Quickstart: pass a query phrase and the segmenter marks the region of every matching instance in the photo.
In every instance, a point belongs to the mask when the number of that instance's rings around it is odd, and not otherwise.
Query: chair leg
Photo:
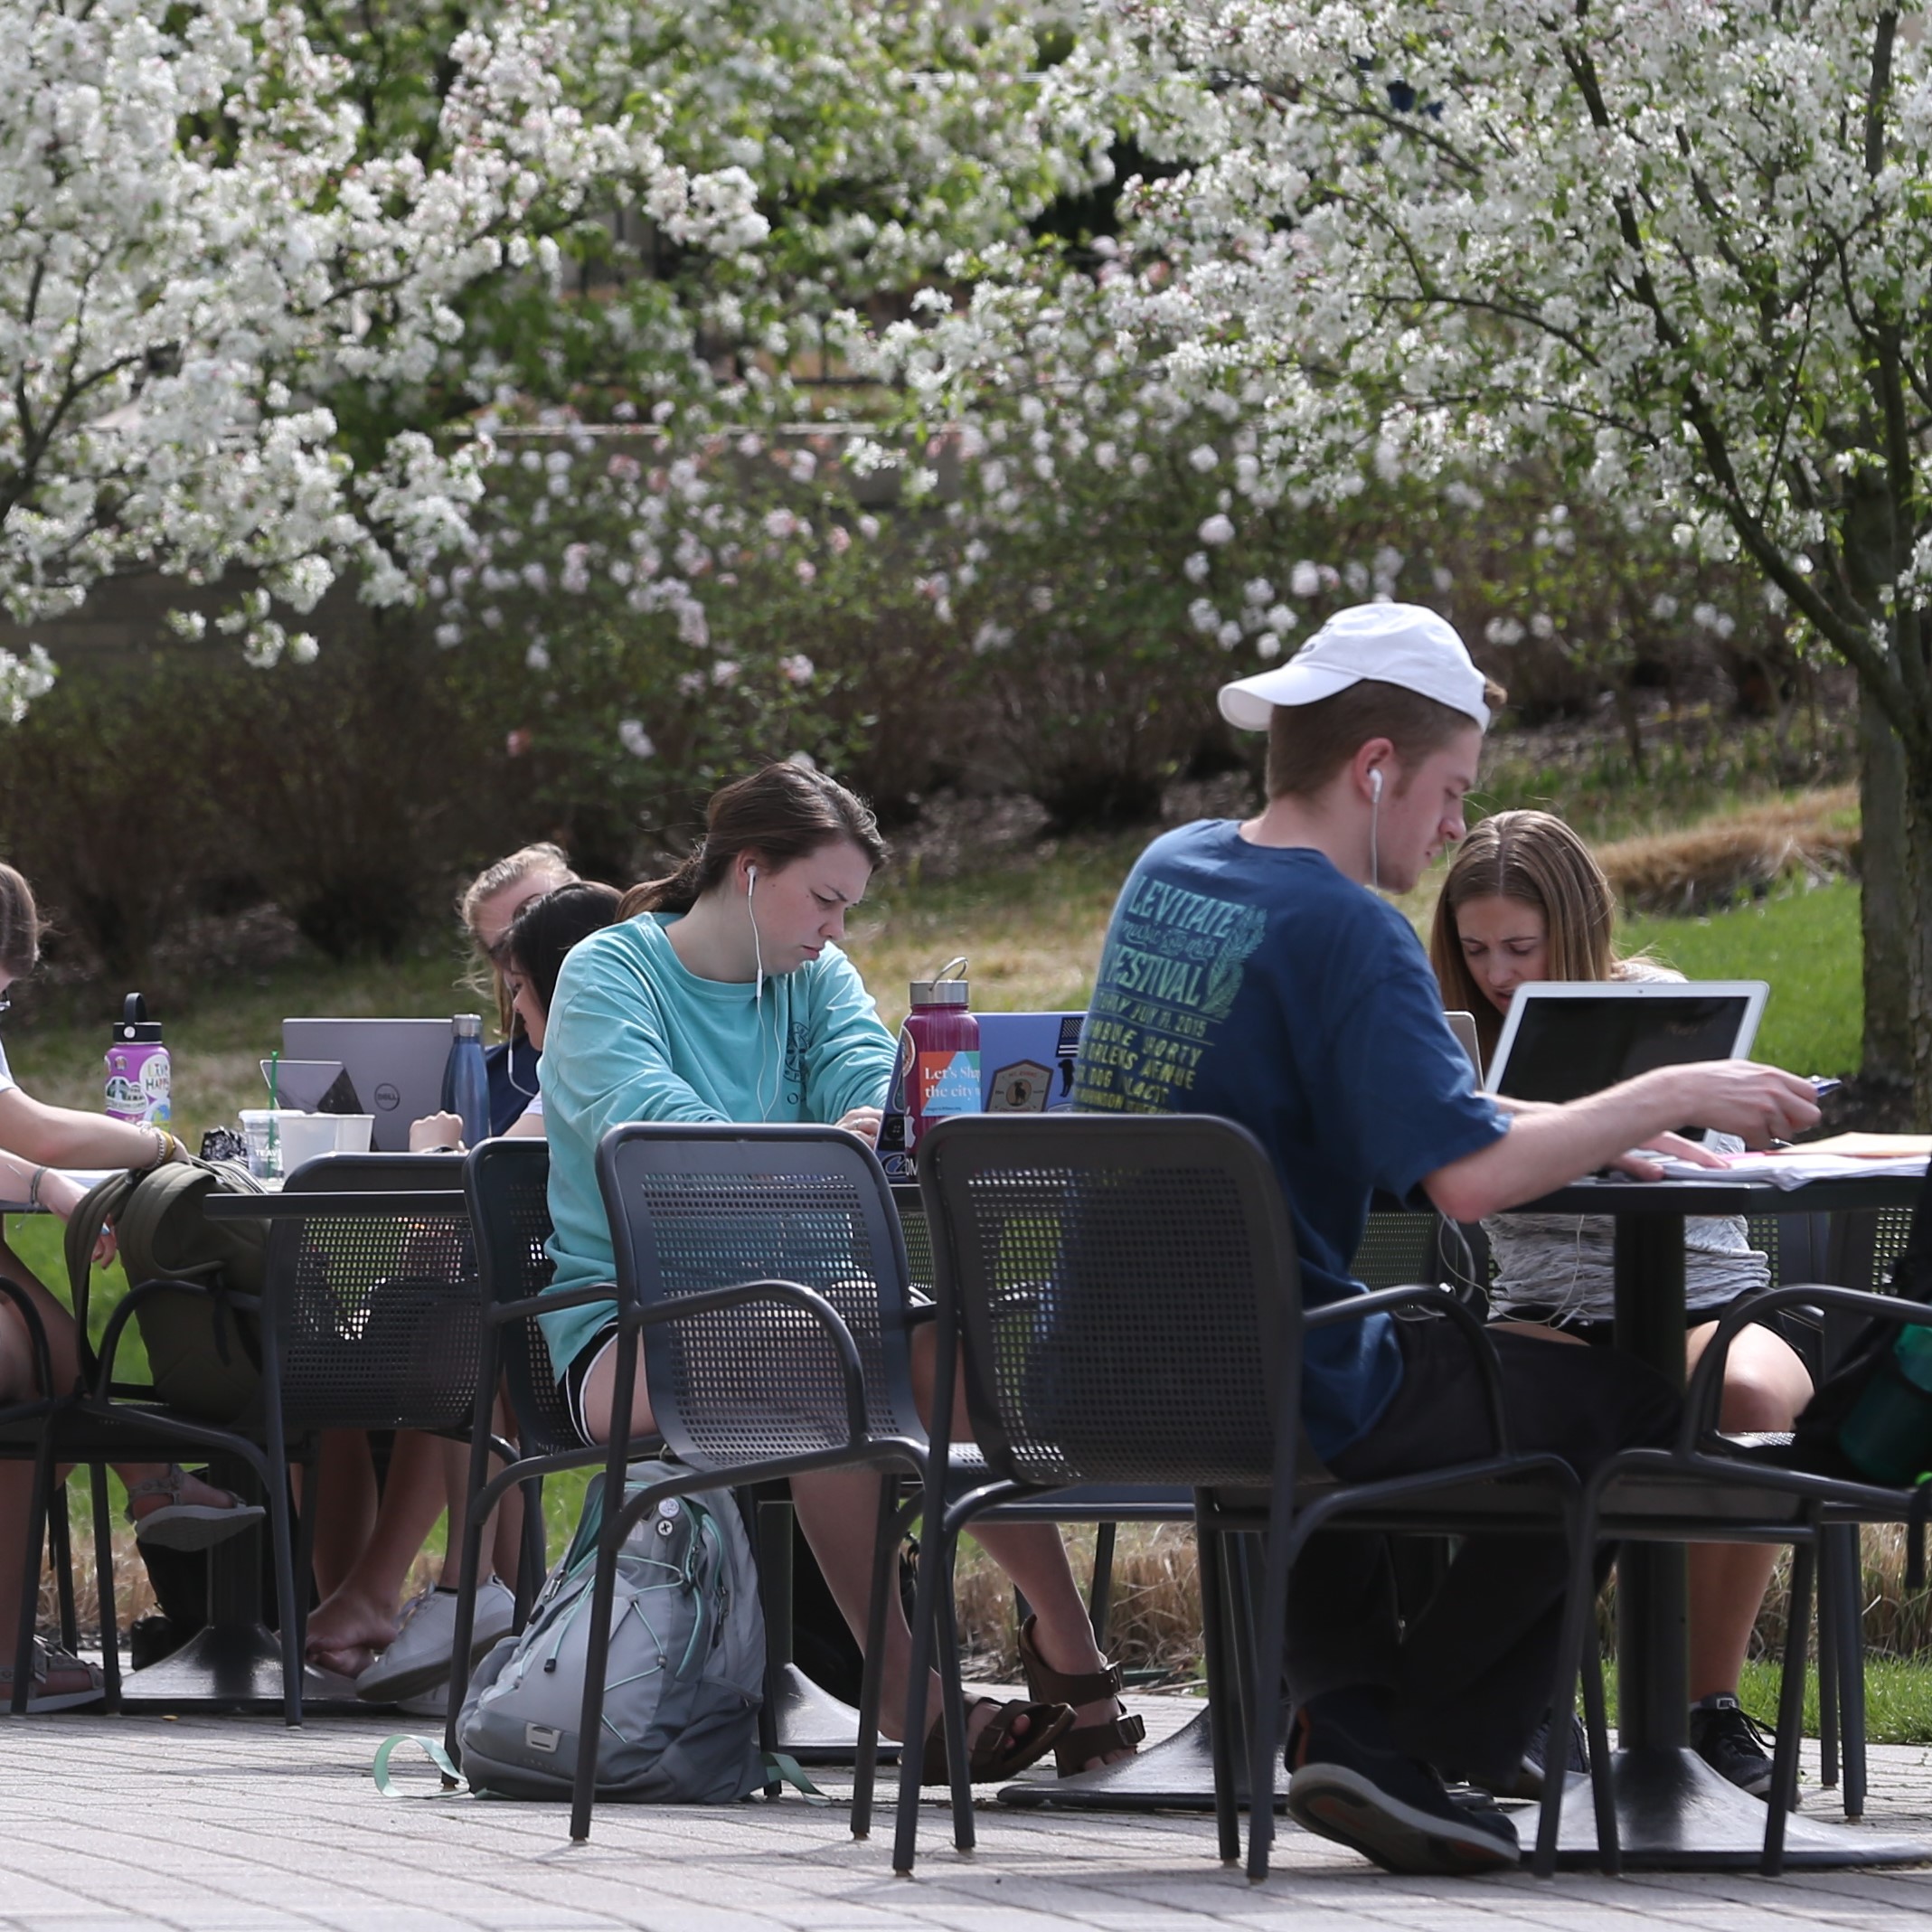
[[[1230,1679],[1228,1654],[1230,1635],[1228,1620],[1224,1533],[1202,1527],[1196,1519],[1197,1564],[1202,1599],[1203,1647],[1208,1694],[1208,1717],[1213,1777],[1219,1856],[1226,1866],[1240,1861],[1239,1812],[1235,1781],[1234,1723],[1232,1714],[1239,1692]],[[1273,1772],[1268,1765],[1270,1790]]]
[[[854,1840],[869,1838],[876,1767],[878,1724],[881,1704],[888,1592],[897,1588],[897,1542],[899,1483],[895,1476],[885,1474],[881,1481],[862,1670],[851,1825]]]
[[[611,1412],[618,1424],[611,1438],[604,1475],[602,1512],[587,1643],[586,1672],[580,1720],[570,1833],[572,1842],[587,1842],[594,1804],[617,1564],[623,1540],[632,1379],[625,1371],[635,1363],[636,1348],[620,1335],[617,1388]]]
[[[1861,1531],[1856,1525],[1836,1526],[1829,1534],[1843,1536],[1845,1554],[1835,1565],[1836,1604],[1834,1618],[1842,1772],[1842,1799],[1846,1818],[1855,1820],[1862,1818],[1867,1794],[1867,1746],[1863,1624],[1864,1599]]]
[[[519,1484],[523,1499],[523,1518],[518,1574],[514,1585],[514,1628],[521,1633],[547,1577],[547,1544],[543,1499],[543,1478],[539,1475]]]
[[[458,1590],[445,1729],[445,1748],[454,1764],[461,1765],[456,1725],[470,1679],[476,1592],[479,1588],[485,1522],[476,1502],[489,1475],[489,1440],[493,1424],[492,1404],[487,1393],[479,1394],[472,1428],[459,1550]],[[518,1581],[518,1607],[523,1603],[523,1577]],[[487,1392],[494,1381],[479,1381],[479,1388]],[[529,1515],[526,1503],[526,1554]]]
[[[1819,1531],[1816,1615],[1817,1635],[1817,1674],[1820,1718],[1820,1780],[1826,1788],[1838,1785],[1840,1774],[1840,1629],[1842,1600],[1837,1576],[1843,1557],[1836,1529]]]
[[[20,1597],[20,1617],[14,1660],[14,1680],[11,1710],[14,1714],[24,1714],[31,1687],[33,1645],[38,1623],[39,1579],[45,1541],[48,1500],[52,1476],[52,1429],[51,1425],[43,1435],[34,1458],[27,1534],[24,1539]]]
[[[1804,1697],[1805,1671],[1810,1630],[1815,1551],[1807,1541],[1794,1548],[1786,1648],[1774,1758],[1772,1789],[1767,1806],[1767,1828],[1759,1870],[1765,1876],[1778,1876],[1783,1871],[1787,1807],[1795,1800]]]
[[[892,1865],[895,1874],[909,1877],[914,1867],[921,1791],[927,1681],[931,1668],[938,1616],[938,1585],[945,1540],[942,1498],[937,1487],[928,1484],[925,1493],[927,1515],[918,1570],[903,1727]]]
[[[308,1619],[316,1589],[314,1572],[314,1552],[319,1513],[314,1508],[296,1512],[290,1495],[295,1544],[292,1582],[299,1639],[298,1655],[305,1659]],[[319,1440],[311,1437],[299,1461],[302,1495],[314,1499],[318,1496],[319,1464]]]
[[[1117,1524],[1111,1521],[1103,1521],[1097,1527],[1093,1568],[1089,1590],[1089,1615],[1097,1646],[1104,1655],[1107,1654],[1107,1635],[1110,1611],[1112,1572],[1117,1540]]]
[[[1556,1673],[1549,1701],[1541,1796],[1532,1870],[1536,1877],[1547,1880],[1554,1875],[1568,1780],[1569,1733],[1583,1650],[1592,1633],[1595,1612],[1594,1572],[1580,1524],[1573,1519],[1569,1525],[1570,1563],[1557,1651]],[[1610,1768],[1606,1761],[1599,1769],[1593,1749],[1591,1776],[1607,1781]]]
[[[1266,1880],[1275,1824],[1273,1800],[1275,1758],[1285,1747],[1281,1732],[1282,1691],[1285,1669],[1285,1626],[1291,1564],[1296,1552],[1291,1540],[1291,1522],[1285,1510],[1277,1512],[1268,1538],[1259,1631],[1255,1646],[1254,1681],[1246,1703],[1249,1770],[1249,1817],[1248,1875],[1251,1884]]]
[[[80,1637],[73,1585],[71,1522],[67,1488],[55,1473],[50,1502],[49,1522],[49,1554],[54,1578],[61,1645],[71,1654],[78,1652]]]
[[[976,1842],[976,1829],[972,1801],[966,1709],[959,1667],[959,1648],[955,1595],[955,1563],[962,1523],[948,1528],[938,1554],[939,1570],[935,1611],[935,1635],[938,1646],[937,1663],[941,1682],[943,1722],[956,1850],[972,1852]]]
[[[1614,1778],[1611,1774],[1612,1743],[1608,1734],[1604,1682],[1604,1660],[1593,1629],[1587,1622],[1581,1675],[1588,1748],[1591,1762],[1592,1791],[1601,1867],[1608,1877],[1620,1873],[1620,1838],[1615,1804]],[[1604,1767],[1600,1778],[1596,1767]]]
[[[111,1522],[107,1484],[107,1465],[98,1461],[89,1466],[102,1654],[105,1709],[110,1714],[118,1714],[123,1706]]]

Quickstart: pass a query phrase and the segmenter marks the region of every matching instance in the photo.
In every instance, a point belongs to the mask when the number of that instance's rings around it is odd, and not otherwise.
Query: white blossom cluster
[[[104,574],[139,566],[199,583],[246,566],[263,588],[223,618],[265,662],[292,643],[269,613],[271,598],[306,613],[350,564],[367,600],[406,600],[433,558],[465,541],[480,488],[480,452],[404,429],[357,462],[345,451],[333,403],[347,385],[391,390],[419,382],[464,337],[461,297],[508,262],[545,266],[555,248],[529,233],[537,210],[567,212],[599,183],[625,183],[665,231],[688,247],[741,248],[764,231],[741,170],[695,174],[666,159],[647,113],[588,118],[561,83],[571,32],[538,0],[506,0],[477,13],[452,46],[431,166],[410,142],[372,143],[351,65],[311,39],[300,10],[265,0],[190,0],[165,11],[137,0],[0,0],[0,595],[16,622],[71,609]],[[14,709],[36,682],[33,664],[0,664],[0,701]]]

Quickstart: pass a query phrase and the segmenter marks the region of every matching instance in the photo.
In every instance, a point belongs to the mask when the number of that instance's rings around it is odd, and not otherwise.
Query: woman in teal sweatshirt
[[[887,851],[869,808],[827,777],[782,763],[724,787],[710,801],[706,838],[672,877],[633,890],[617,924],[576,947],[559,975],[540,1072],[551,1163],[553,1292],[611,1279],[614,1252],[595,1173],[596,1148],[609,1127],[628,1121],[833,1123],[875,1141],[895,1046],[857,972],[835,944]],[[1139,1720],[1122,1718],[1057,1531],[1051,1525],[986,1526],[979,1540],[1023,1591],[1036,1615],[1022,1636],[1032,1682],[1066,1692],[1079,1706],[1071,1720],[1059,1702],[1003,1705],[979,1699],[968,1715],[975,1777],[1006,1778],[1057,1744],[1060,1770],[1076,1770],[1126,1754],[1140,1734]],[[839,1470],[793,1479],[798,1519],[854,1635],[863,1640],[879,1478],[868,1470]],[[614,1307],[608,1305],[561,1309],[542,1318],[548,1343],[587,1441],[608,1439],[616,1370]],[[888,1719],[904,1708],[891,1687],[906,1683],[910,1635],[895,1596],[890,1597],[885,1663]],[[631,1415],[634,1434],[653,1428],[641,1373]],[[943,1776],[943,1756],[928,1747],[928,1764]],[[938,1710],[936,1678],[928,1689],[928,1719]]]

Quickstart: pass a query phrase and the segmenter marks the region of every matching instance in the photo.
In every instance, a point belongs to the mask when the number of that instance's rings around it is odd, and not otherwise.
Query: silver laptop
[[[449,1019],[289,1018],[283,1022],[283,1051],[287,1058],[303,1062],[339,1061],[360,1103],[356,1110],[373,1116],[372,1145],[376,1151],[407,1151],[410,1126],[415,1119],[440,1110],[444,1071],[453,1034]]]
[[[1577,1099],[1658,1067],[1745,1056],[1750,1051],[1769,989],[1765,981],[1529,982],[1515,990],[1484,1089],[1522,1099],[1560,1103]]]
[[[1465,1010],[1445,1010],[1444,1018],[1469,1060],[1475,1079],[1480,1084],[1482,1074],[1482,1063],[1479,1037],[1475,1014]]]

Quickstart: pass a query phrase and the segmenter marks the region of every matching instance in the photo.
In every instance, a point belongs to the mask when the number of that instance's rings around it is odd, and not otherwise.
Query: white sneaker
[[[448,1678],[453,1657],[457,1599],[457,1590],[432,1587],[413,1598],[401,1613],[397,1637],[354,1682],[358,1699],[389,1704],[429,1690]],[[470,1657],[473,1663],[513,1626],[514,1594],[495,1576],[478,1585]]]

